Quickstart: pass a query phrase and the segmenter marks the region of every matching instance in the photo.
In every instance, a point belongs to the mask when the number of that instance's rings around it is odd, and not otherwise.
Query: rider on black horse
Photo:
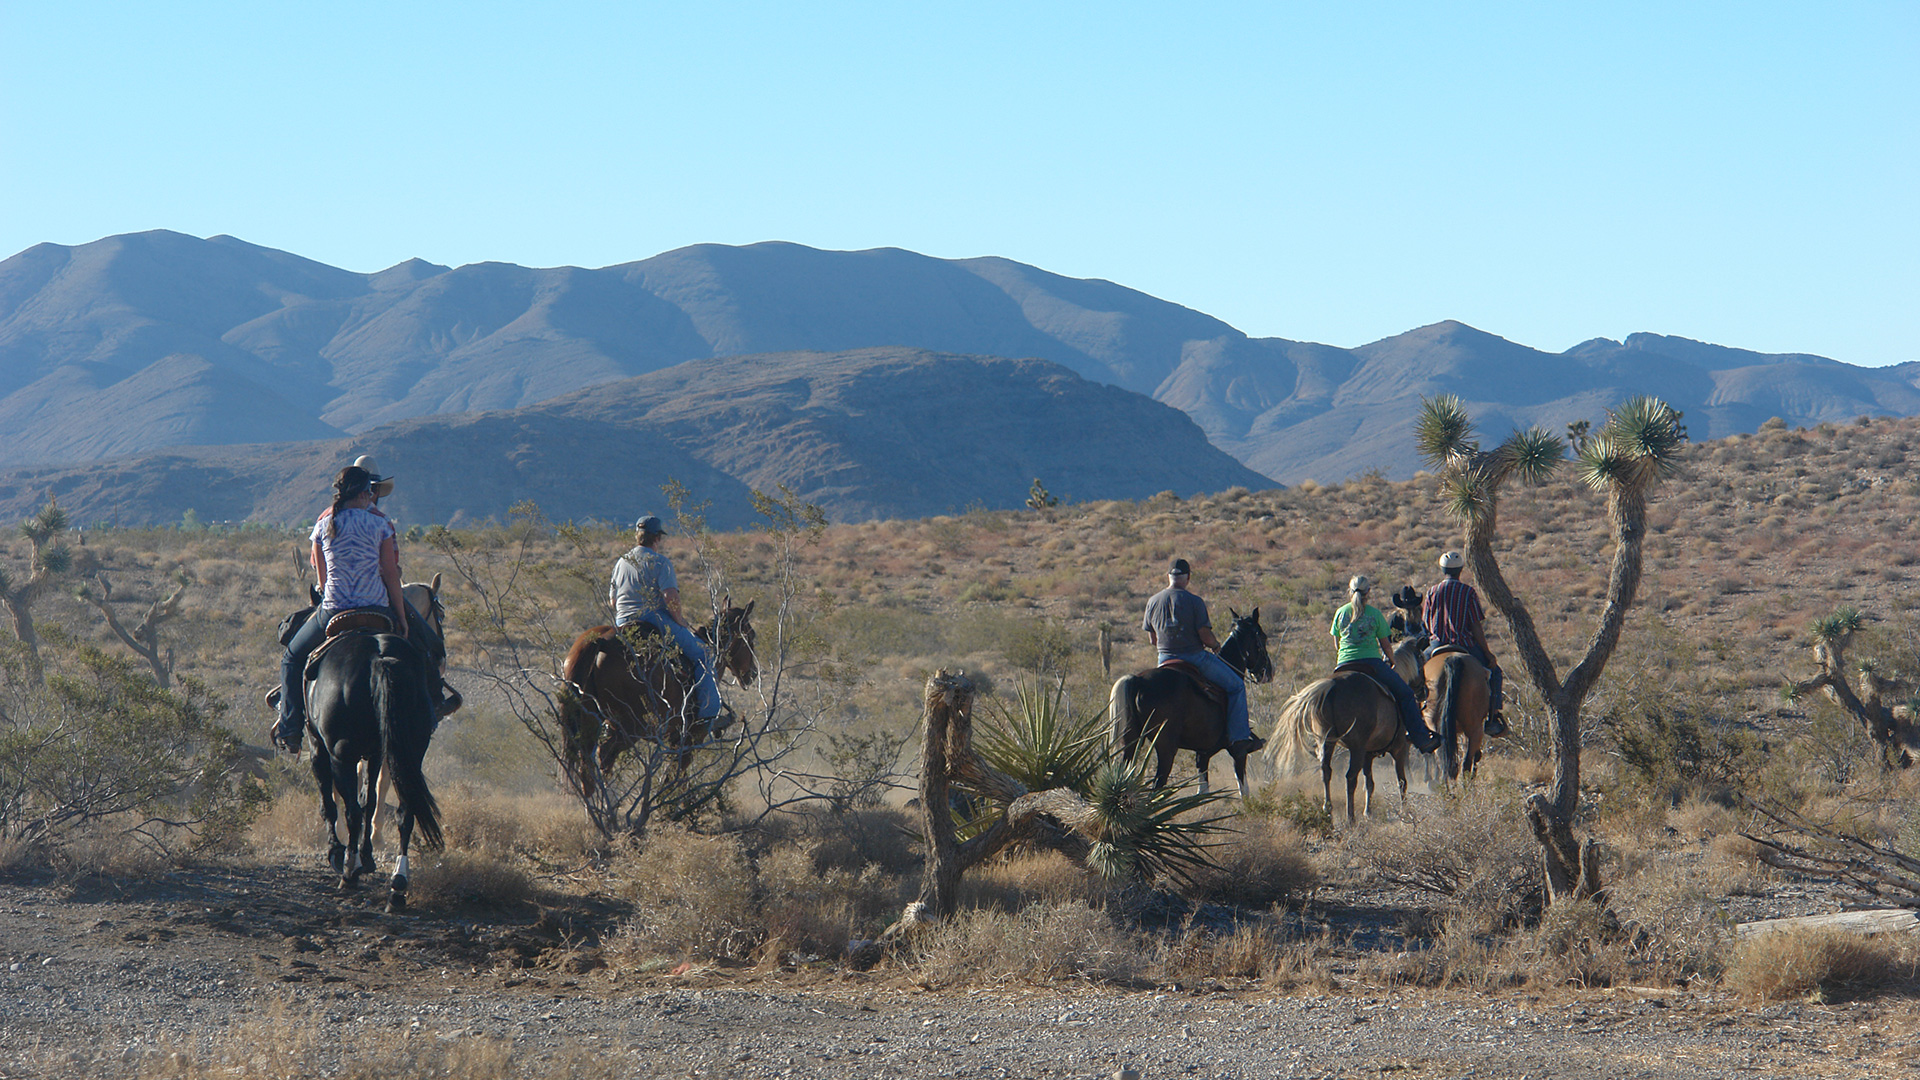
[[[670,559],[657,548],[665,530],[660,518],[649,513],[635,523],[637,545],[620,557],[612,571],[609,598],[615,609],[615,626],[621,628],[643,624],[669,635],[694,666],[697,719],[710,721],[720,715],[721,703],[712,659],[690,628],[682,614],[676,574]]]
[[[371,457],[362,456],[335,477],[331,507],[320,516],[311,532],[311,562],[324,589],[318,606],[285,638],[277,719],[272,735],[273,745],[290,753],[299,753],[306,722],[303,680],[307,660],[326,637],[326,626],[335,615],[352,610],[370,610],[386,615],[395,633],[408,638],[434,661],[428,668],[436,672],[444,649],[431,624],[409,608],[402,597],[396,526],[376,505],[393,490],[393,478],[378,476]],[[434,721],[438,724],[444,687],[429,695],[435,702]]]
[[[1172,660],[1184,661],[1198,670],[1207,680],[1227,692],[1227,749],[1233,754],[1245,757],[1266,744],[1251,731],[1244,678],[1217,654],[1221,644],[1213,634],[1205,600],[1188,590],[1192,567],[1185,558],[1175,558],[1168,568],[1169,587],[1153,595],[1147,603],[1141,626],[1155,647],[1160,665]]]

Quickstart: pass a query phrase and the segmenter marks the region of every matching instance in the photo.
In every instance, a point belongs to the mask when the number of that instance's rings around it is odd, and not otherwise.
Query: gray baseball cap
[[[634,527],[636,531],[646,533],[655,533],[665,535],[665,530],[660,518],[655,515],[649,514],[641,517],[635,522]]]

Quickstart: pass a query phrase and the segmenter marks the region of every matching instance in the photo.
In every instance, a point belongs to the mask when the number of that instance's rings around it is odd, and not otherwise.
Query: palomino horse
[[[357,885],[360,874],[374,870],[370,823],[379,777],[391,773],[399,804],[399,856],[391,883],[388,911],[404,911],[409,880],[408,850],[415,825],[420,827],[423,844],[430,849],[442,845],[437,806],[421,771],[432,728],[433,668],[425,652],[403,637],[369,628],[339,632],[318,650],[307,686],[309,724],[315,733],[316,748],[312,761],[330,841],[329,857],[345,889]],[[348,831],[344,841],[339,837],[335,794],[342,802]]]
[[[1368,675],[1357,671],[1339,671],[1302,689],[1284,704],[1266,755],[1271,763],[1294,760],[1309,749],[1311,739],[1319,739],[1325,810],[1331,817],[1331,780],[1336,743],[1346,747],[1349,757],[1346,779],[1348,821],[1355,819],[1354,800],[1358,778],[1365,774],[1368,816],[1375,786],[1371,770],[1372,758],[1386,753],[1393,756],[1404,808],[1407,789],[1407,763],[1410,746],[1401,722],[1399,709],[1391,694]],[[1409,680],[1419,677],[1418,647],[1410,640],[1403,640],[1391,652],[1395,671]]]
[[[583,794],[593,794],[599,775],[606,775],[620,755],[643,739],[661,739],[676,750],[678,769],[683,773],[690,762],[692,748],[724,728],[726,712],[716,728],[696,718],[691,673],[683,671],[671,639],[659,634],[657,651],[643,657],[614,626],[596,626],[578,636],[563,663],[562,675],[571,688],[561,699],[559,723],[565,743],[564,752],[577,777]],[[755,632],[750,621],[753,603],[736,608],[727,597],[715,625],[697,629],[695,634],[715,647],[720,673],[731,672],[742,687],[751,685],[757,675]],[[590,753],[598,769],[589,766]]]
[[[1409,680],[1418,697],[1425,699],[1428,724],[1444,741],[1442,757],[1448,782],[1475,773],[1486,741],[1485,725],[1491,709],[1491,692],[1488,669],[1477,657],[1466,651],[1444,646],[1426,661],[1417,676]],[[1392,598],[1395,605],[1405,611],[1408,635],[1420,635],[1424,629],[1422,598],[1410,588]],[[1464,762],[1460,744],[1462,734],[1467,739]]]
[[[1208,790],[1208,763],[1214,754],[1225,747],[1225,706],[1206,695],[1195,683],[1195,677],[1173,668],[1159,667],[1124,676],[1113,684],[1110,701],[1112,732],[1111,745],[1121,749],[1125,758],[1131,761],[1143,736],[1149,734],[1157,759],[1154,788],[1164,787],[1178,751],[1193,750],[1202,794]],[[1258,607],[1244,618],[1229,608],[1234,628],[1220,644],[1219,656],[1244,676],[1263,683],[1273,679],[1273,666],[1267,651],[1267,636],[1260,624]],[[1247,797],[1245,754],[1232,755],[1242,799]]]

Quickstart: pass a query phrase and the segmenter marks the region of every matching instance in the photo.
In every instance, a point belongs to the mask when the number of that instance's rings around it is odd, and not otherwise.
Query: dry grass
[[[1778,932],[1740,943],[1726,974],[1726,984],[1751,1002],[1765,1002],[1810,997],[1826,1000],[1838,996],[1852,996],[1902,985],[1911,986],[1920,975],[1920,943],[1883,937],[1866,937],[1835,930],[1808,929]]]
[[[439,908],[512,908],[531,902],[539,894],[534,881],[518,862],[487,853],[450,848],[440,852],[416,856],[413,872],[411,898],[416,904]]]
[[[1143,980],[1153,968],[1153,958],[1143,939],[1116,926],[1109,914],[1080,903],[1052,905],[1034,904],[1015,914],[991,910],[962,911],[953,919],[933,927],[915,941],[911,963],[916,976],[928,987],[1050,981],[1063,978],[1125,984]]]
[[[755,872],[737,838],[704,836],[671,826],[659,826],[633,850],[619,852],[608,869],[618,890],[635,904],[635,915],[608,944],[609,955],[631,962],[747,956],[764,938],[763,924],[758,920]]]
[[[1261,910],[1308,893],[1320,883],[1323,875],[1296,826],[1280,819],[1242,816],[1234,821],[1230,831],[1209,853],[1213,863],[1196,874],[1184,893],[1192,898]]]

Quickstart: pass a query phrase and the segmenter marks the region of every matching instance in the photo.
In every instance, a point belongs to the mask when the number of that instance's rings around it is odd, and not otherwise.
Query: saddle
[[[1474,655],[1472,650],[1464,646],[1456,644],[1444,644],[1432,648],[1427,658],[1430,658],[1451,654]]]
[[[393,633],[395,629],[392,619],[382,611],[374,609],[348,609],[335,614],[328,622],[325,629],[325,639],[309,654],[302,673],[304,681],[311,681],[321,659],[337,641],[349,634],[361,632],[378,633]]]
[[[1334,670],[1334,674],[1351,673],[1360,675],[1391,700],[1396,696],[1365,666],[1365,661],[1350,661],[1339,665]]]
[[[1211,702],[1224,707],[1227,701],[1226,691],[1212,682],[1193,663],[1175,658],[1171,658],[1160,663],[1159,668],[1181,672],[1194,682],[1201,695]]]

